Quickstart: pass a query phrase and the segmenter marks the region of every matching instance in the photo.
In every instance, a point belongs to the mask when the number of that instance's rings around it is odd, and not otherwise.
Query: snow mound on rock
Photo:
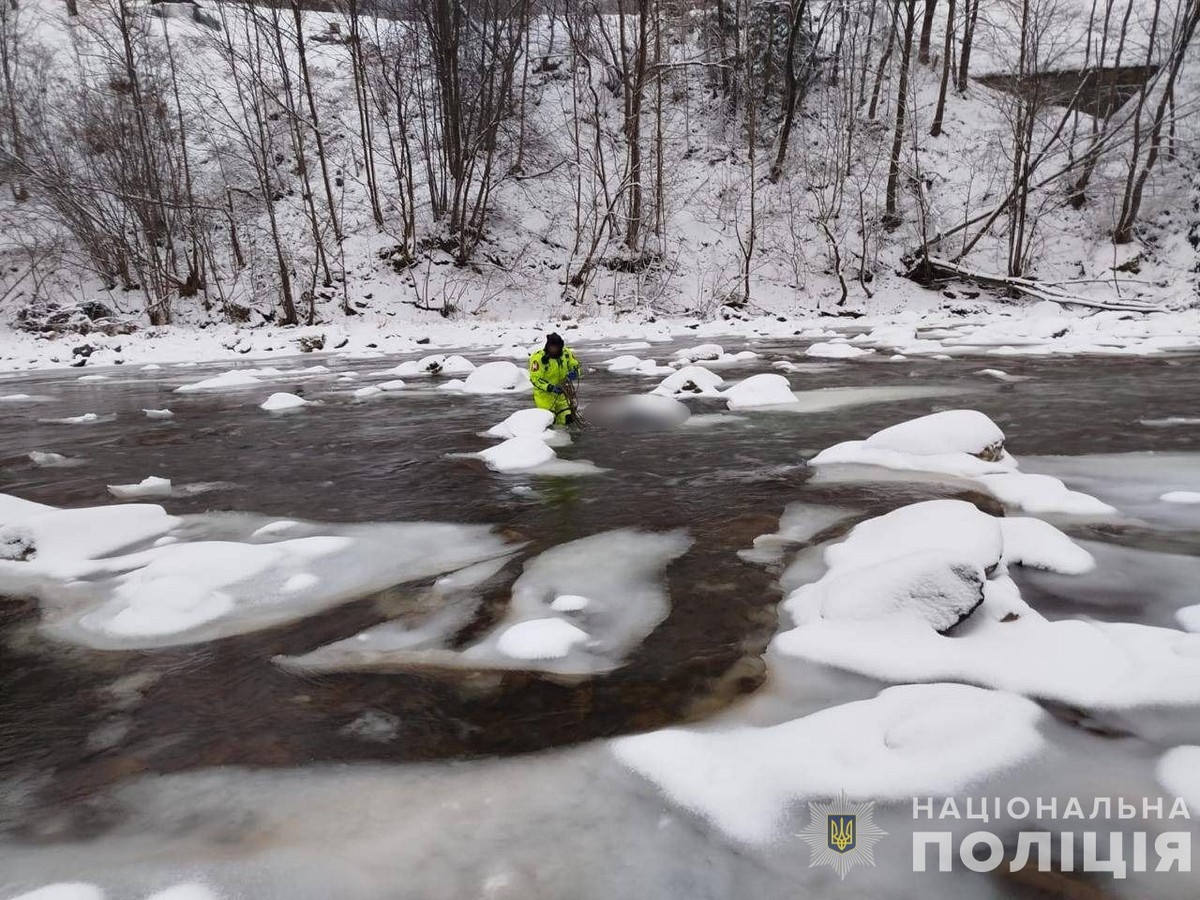
[[[850,359],[873,354],[874,350],[866,348],[857,347],[851,344],[843,342],[821,342],[810,345],[805,351],[806,356],[815,358],[838,359]]]
[[[295,394],[284,392],[272,393],[260,406],[260,409],[267,411],[281,411],[293,409],[308,405],[309,401]]]
[[[467,375],[475,369],[475,365],[467,359],[458,355],[451,355],[435,354],[416,360],[412,360],[401,363],[386,373],[400,378],[424,375]]]
[[[792,390],[789,382],[784,376],[775,374],[756,374],[741,381],[724,391],[723,395],[726,399],[728,407],[732,410],[786,406],[795,405],[799,402]]]
[[[718,389],[724,382],[724,378],[701,366],[689,365],[669,376],[656,388],[651,393],[663,396],[687,396],[692,395],[716,397],[722,396]]]
[[[555,459],[557,454],[540,436],[517,436],[509,439],[500,444],[482,451],[478,455],[492,470],[504,473],[525,471],[539,467]]]
[[[866,465],[904,471],[924,471],[971,479],[1008,505],[1033,513],[1059,513],[1068,515],[1105,516],[1115,513],[1115,508],[1089,495],[1068,489],[1062,481],[1051,476],[1018,472],[1018,462],[1004,447],[1004,435],[1000,428],[985,415],[977,411],[960,409],[936,413],[900,423],[875,433],[864,440],[842,442],[824,450],[808,461],[811,466]]]
[[[261,379],[250,370],[234,370],[174,389],[176,393],[185,393],[209,391],[233,390],[258,386],[262,383]]]
[[[118,499],[129,499],[141,497],[160,497],[169,496],[172,492],[172,483],[170,479],[154,476],[149,476],[137,484],[114,485],[107,485],[107,491]]]
[[[503,421],[492,427],[486,432],[486,436],[504,439],[523,437],[535,437],[543,440],[553,425],[555,416],[551,411],[538,408],[530,408],[517,411]]]
[[[455,390],[472,394],[497,394],[530,389],[530,383],[527,371],[508,361],[501,360],[486,363],[471,371],[464,381],[452,381],[443,386],[443,390]]]
[[[914,504],[857,525],[845,540],[825,548],[826,574],[792,592],[782,606],[795,625],[777,634],[767,652],[773,666],[797,658],[891,682],[961,681],[1098,710],[1200,704],[1200,635],[1142,625],[1070,620],[1047,621],[1026,603],[1006,570],[1008,564],[1026,563],[1068,575],[1086,570],[1093,560],[1049,524],[992,517],[961,501],[943,500]],[[961,612],[981,574],[982,602],[955,628],[940,627]],[[932,577],[939,554],[944,568],[961,567],[962,588],[948,574]]]

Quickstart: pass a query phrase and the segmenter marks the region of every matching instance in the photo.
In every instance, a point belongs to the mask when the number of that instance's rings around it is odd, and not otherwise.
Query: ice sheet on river
[[[352,670],[396,671],[425,668],[530,669],[562,675],[584,675],[613,669],[669,614],[671,604],[662,580],[665,567],[688,550],[690,539],[682,532],[653,533],[618,529],[556,546],[529,560],[513,585],[505,616],[481,639],[461,650],[451,649],[447,642],[461,622],[456,619],[427,620],[419,634],[399,632],[392,624],[373,627],[350,639],[320,648],[303,656],[277,660],[291,670],[317,672]]]
[[[396,584],[423,580],[509,554],[513,548],[487,526],[428,523],[329,525],[288,521],[272,528],[271,520],[236,514],[170,516],[158,505],[138,504],[60,510],[0,494],[0,544],[24,548],[0,558],[0,594],[35,597],[41,603],[42,631],[50,637],[100,649],[131,649],[194,643],[283,624]]]

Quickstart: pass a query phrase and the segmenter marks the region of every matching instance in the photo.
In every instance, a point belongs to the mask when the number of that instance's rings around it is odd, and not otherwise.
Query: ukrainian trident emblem
[[[856,845],[855,827],[856,815],[842,815],[828,814],[827,819],[829,832],[827,844],[828,848],[840,853],[855,849]]]
[[[873,845],[887,833],[874,824],[874,801],[851,802],[844,793],[830,802],[809,801],[810,823],[799,835],[811,848],[810,866],[831,866],[843,880],[851,868],[858,864],[874,866]]]

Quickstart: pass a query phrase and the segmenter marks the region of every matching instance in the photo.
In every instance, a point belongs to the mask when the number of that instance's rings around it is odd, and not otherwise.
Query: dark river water
[[[726,342],[726,350],[754,349],[761,358],[721,374],[733,381],[787,359],[802,366],[787,375],[795,391],[839,387],[942,387],[944,396],[854,405],[815,413],[746,412],[707,424],[643,433],[587,427],[558,456],[591,461],[607,471],[580,479],[498,474],[457,453],[477,452],[492,443],[478,434],[529,403],[524,396],[461,396],[412,378],[406,391],[356,403],[349,393],[401,359],[346,360],[319,355],[260,363],[283,368],[320,363],[357,380],[273,378],[259,389],[176,395],[173,388],[230,368],[228,364],[139,372],[129,367],[103,370],[110,380],[80,384],[80,370],[3,377],[0,394],[27,393],[46,402],[0,403],[0,491],[43,503],[71,507],[115,503],[105,487],[158,475],[178,485],[205,484],[204,492],[152,501],[179,515],[229,511],[338,523],[429,520],[496,525],[527,543],[525,557],[565,542],[615,528],[687,529],[694,543],[667,571],[671,613],[616,671],[571,681],[522,672],[425,671],[297,675],[270,663],[275,654],[299,654],[387,620],[406,592],[367,596],[290,625],[196,645],[137,652],[92,651],[55,644],[37,634],[34,602],[0,598],[0,792],[0,837],[37,848],[101,838],[122,823],[122,807],[103,802],[104,791],[139,775],[198,772],[223,765],[285,771],[323,763],[458,760],[520,754],[707,717],[764,683],[763,651],[775,630],[780,591],[772,573],[735,555],[776,526],[787,504],[801,502],[847,507],[862,517],[935,496],[963,496],[999,513],[999,504],[982,494],[917,480],[813,486],[805,459],[826,447],[938,409],[980,409],[1001,426],[1016,457],[1200,451],[1200,425],[1150,426],[1141,422],[1198,415],[1200,357],[1025,359],[989,356],[824,363],[800,357],[803,344]],[[1064,528],[1077,538],[1189,556],[1200,554],[1196,527],[1150,527]],[[584,380],[584,401],[650,390],[658,379],[613,375],[591,365]],[[511,567],[455,641],[466,645],[501,614],[517,565]],[[122,703],[120,735],[98,747],[91,737],[118,713],[106,684],[147,675],[136,704]],[[394,741],[363,741],[345,728],[367,711],[383,711],[400,723]],[[1123,620],[1161,623],[1153,601],[1128,589],[1109,602]],[[294,391],[324,403],[292,414],[271,416],[257,406],[272,391]],[[1087,614],[1088,606],[1045,583],[1033,585],[1050,616]],[[74,467],[39,468],[27,458],[31,451],[51,451],[82,460]],[[76,426],[49,420],[91,412],[109,419]],[[724,413],[723,402],[695,400],[692,413]],[[617,354],[579,346],[585,366]],[[663,359],[684,343],[631,352]],[[979,371],[994,367],[1024,379],[1004,383]],[[143,408],[173,409],[170,421],[150,420]]]

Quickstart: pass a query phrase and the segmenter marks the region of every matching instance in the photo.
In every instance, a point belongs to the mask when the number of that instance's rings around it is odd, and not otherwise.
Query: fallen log
[[[1105,310],[1149,313],[1166,311],[1165,307],[1146,301],[1131,299],[1121,299],[1109,301],[1081,297],[1067,292],[1055,286],[1027,278],[986,273],[940,257],[922,257],[908,270],[907,277],[919,283],[926,284],[943,279],[958,279],[970,281],[982,287],[1010,290],[1035,299],[1049,301],[1065,305],[1076,305]]]

